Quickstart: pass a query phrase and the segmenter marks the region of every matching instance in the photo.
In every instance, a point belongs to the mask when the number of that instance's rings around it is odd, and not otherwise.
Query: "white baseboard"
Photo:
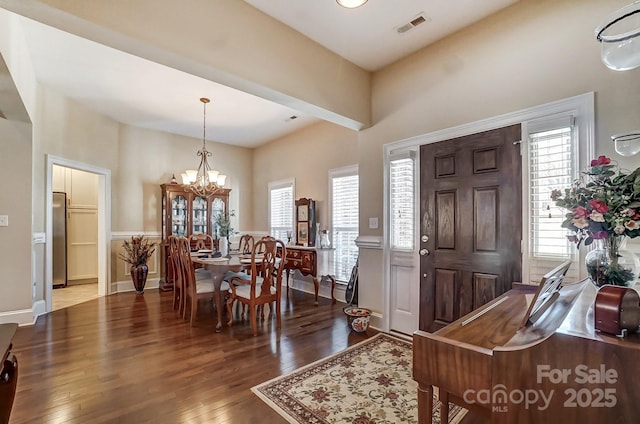
[[[33,325],[37,317],[34,313],[34,309],[22,309],[24,310],[9,311],[0,313],[0,324],[9,323],[16,323],[20,326],[29,325]]]

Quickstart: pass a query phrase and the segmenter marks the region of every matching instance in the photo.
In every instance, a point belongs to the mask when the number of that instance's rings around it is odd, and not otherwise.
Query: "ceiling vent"
[[[424,17],[424,15],[420,14],[418,16],[413,19],[409,22],[403,25],[396,28],[396,31],[400,34],[402,34],[408,32],[408,31],[413,29],[419,25],[424,23],[431,19],[429,19]]]

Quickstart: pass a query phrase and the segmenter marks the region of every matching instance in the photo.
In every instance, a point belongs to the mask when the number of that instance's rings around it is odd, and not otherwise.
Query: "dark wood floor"
[[[283,423],[287,422],[248,390],[253,386],[339,351],[374,334],[362,335],[349,332],[340,302],[332,306],[330,299],[320,299],[319,306],[314,306],[313,296],[291,290],[287,302],[283,304],[282,331],[275,331],[275,318],[259,324],[259,336],[253,337],[248,322],[236,321],[233,327],[224,326],[222,333],[215,333],[215,315],[210,306],[202,302],[195,328],[178,318],[171,304],[173,293],[147,289],[144,294],[124,293],[93,300],[42,316],[34,326],[19,328],[13,341],[14,351],[19,361],[19,380],[10,423]]]
[[[30,423],[194,423],[287,423],[248,389],[253,386],[340,351],[375,334],[371,329],[366,335],[349,332],[342,310],[343,304],[321,298],[318,306],[314,305],[313,296],[292,290],[283,306],[282,331],[276,331],[274,319],[259,323],[259,336],[252,337],[249,323],[237,320],[233,327],[224,326],[222,333],[215,333],[214,310],[207,304],[202,302],[195,328],[180,319],[172,308],[172,293],[148,289],[143,296],[124,293],[96,299],[42,316],[35,325],[19,328],[13,341],[14,351],[19,361],[18,388],[9,424]],[[474,419],[465,419],[465,423],[476,423]]]

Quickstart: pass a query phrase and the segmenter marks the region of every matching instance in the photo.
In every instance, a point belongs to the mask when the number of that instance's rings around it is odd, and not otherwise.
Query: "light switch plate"
[[[377,229],[378,227],[378,217],[370,217],[369,220],[369,229]]]
[[[0,215],[0,227],[8,227],[9,223],[8,222],[8,215]]]

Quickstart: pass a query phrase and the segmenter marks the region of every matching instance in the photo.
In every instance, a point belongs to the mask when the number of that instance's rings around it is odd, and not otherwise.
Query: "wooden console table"
[[[0,324],[0,351],[3,356],[0,374],[0,424],[4,424],[8,423],[16,391],[18,375],[18,365],[16,357],[11,352],[12,344],[12,340],[17,328],[17,324],[11,323],[6,324]]]
[[[289,288],[289,276],[291,270],[298,270],[305,276],[309,275],[313,278],[316,305],[318,302],[319,282],[328,279],[331,283],[331,293],[332,303],[336,303],[334,293],[336,282],[335,278],[330,272],[329,261],[328,256],[331,254],[332,250],[317,249],[313,247],[307,247],[290,245],[285,247],[287,251],[285,268],[287,284],[287,291]],[[321,256],[320,267],[318,265],[318,259],[319,255]]]

